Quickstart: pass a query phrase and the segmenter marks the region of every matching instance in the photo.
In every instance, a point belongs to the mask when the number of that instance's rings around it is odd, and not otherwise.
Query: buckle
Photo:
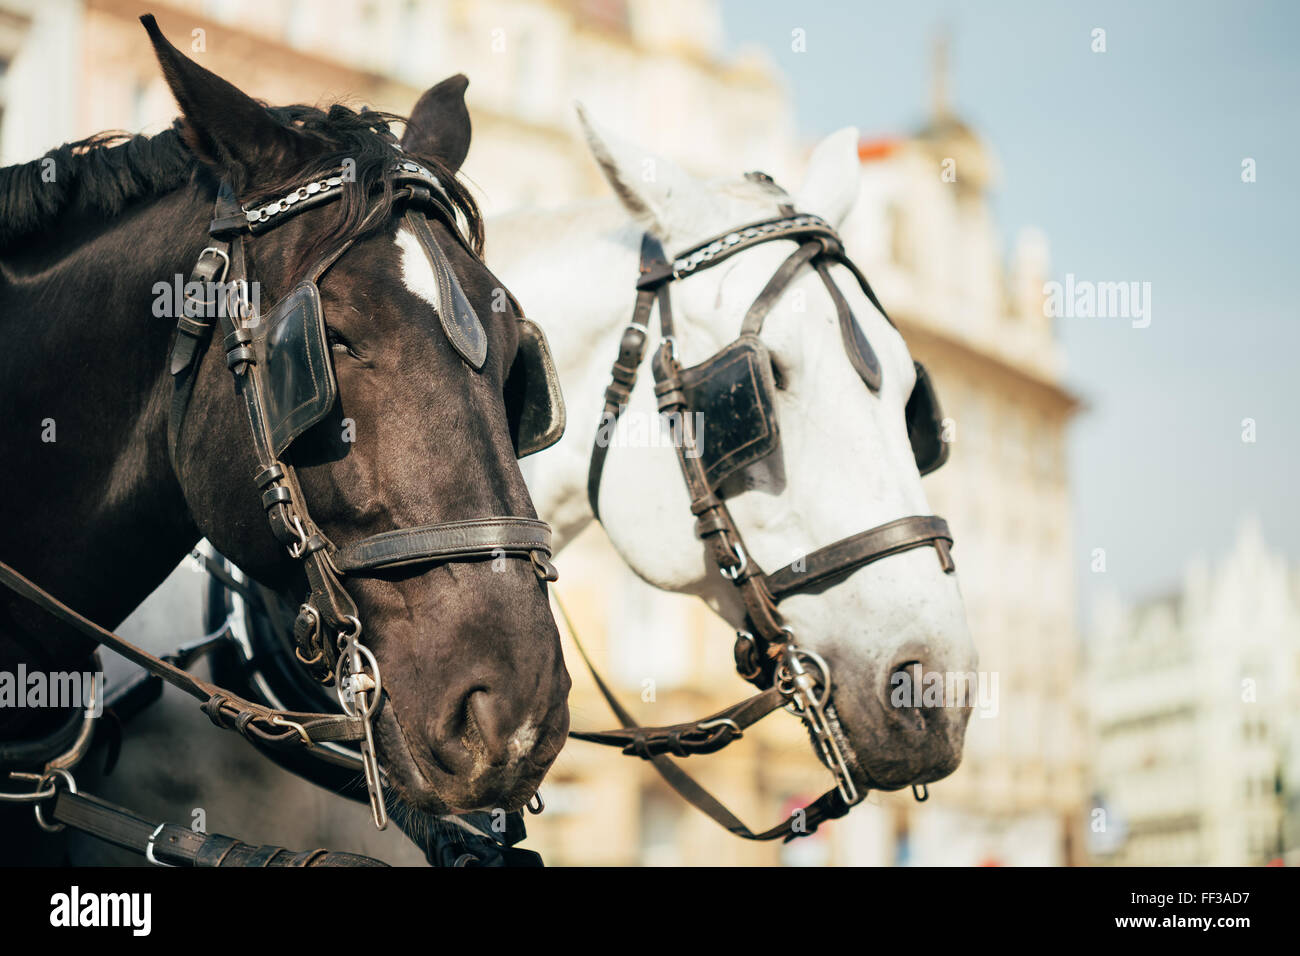
[[[734,583],[746,569],[748,565],[748,560],[744,547],[738,542],[731,542],[730,548],[738,563],[732,566],[720,566],[719,570],[722,576]]]
[[[213,281],[223,284],[230,268],[230,257],[226,251],[215,246],[208,246],[201,251],[196,262],[196,272],[199,264],[203,261],[204,257],[210,254],[219,257],[222,261],[220,273]]]

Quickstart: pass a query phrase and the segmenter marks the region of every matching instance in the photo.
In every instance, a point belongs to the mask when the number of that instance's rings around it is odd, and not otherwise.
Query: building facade
[[[708,174],[731,169],[737,163],[791,156],[793,117],[781,77],[757,51],[726,58],[721,55],[721,19],[716,4],[681,0],[293,0],[170,0],[149,5],[164,32],[180,50],[270,104],[342,102],[405,114],[424,90],[457,71],[471,77],[467,98],[474,124],[474,143],[465,171],[486,213],[603,194],[605,186],[578,133],[573,103],[580,99],[602,123]],[[170,124],[177,111],[138,20],[140,6],[124,0],[0,0],[0,105],[1,157],[6,164],[30,160],[53,146],[107,129],[155,133]]]
[[[1098,607],[1089,643],[1088,682],[1094,752],[1091,786],[1095,801],[1090,839],[1098,862],[1126,865],[1255,865],[1285,859],[1291,866],[1300,861],[1300,835],[1295,798],[1300,769],[1300,571],[1266,543],[1256,521],[1244,521],[1228,554],[1214,565],[1200,557],[1189,564],[1177,593],[1130,605],[1109,598]]]

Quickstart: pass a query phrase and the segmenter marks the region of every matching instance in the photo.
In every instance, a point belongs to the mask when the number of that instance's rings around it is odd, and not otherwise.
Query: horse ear
[[[623,140],[594,122],[578,102],[575,108],[588,145],[603,174],[626,209],[643,227],[662,241],[690,226],[691,219],[714,205],[703,185],[675,164]]]
[[[819,215],[833,226],[840,226],[856,202],[860,186],[860,161],[858,155],[859,130],[854,127],[846,127],[824,138],[814,150],[809,160],[803,183],[797,194],[798,209]]]
[[[464,74],[456,74],[435,85],[422,95],[411,112],[401,143],[403,149],[414,154],[436,157],[452,172],[458,171],[466,158],[471,141],[471,121],[465,101],[465,93],[469,80]]]
[[[312,145],[306,137],[281,124],[265,107],[225,80],[181,54],[163,35],[152,14],[139,18],[148,33],[165,78],[182,112],[181,134],[187,145],[202,162],[229,176],[237,193],[253,185],[255,177],[276,178],[285,167],[300,165],[308,158]]]

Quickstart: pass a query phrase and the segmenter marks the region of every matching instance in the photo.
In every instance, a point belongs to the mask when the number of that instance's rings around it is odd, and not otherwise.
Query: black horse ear
[[[276,178],[284,168],[302,165],[313,147],[306,137],[283,125],[262,105],[225,80],[181,54],[163,35],[152,15],[144,15],[140,19],[149,35],[165,78],[182,112],[181,133],[187,145],[201,161],[229,176],[236,191],[241,193],[255,184],[254,177]]]
[[[469,80],[464,74],[456,74],[438,83],[422,95],[411,112],[402,140],[403,149],[414,154],[431,156],[440,160],[452,173],[459,170],[468,153],[471,136],[471,123],[464,96]]]

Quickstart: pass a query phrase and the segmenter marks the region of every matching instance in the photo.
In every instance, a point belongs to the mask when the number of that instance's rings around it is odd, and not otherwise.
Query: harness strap
[[[275,846],[255,846],[224,835],[203,833],[175,824],[155,824],[126,809],[89,794],[60,789],[53,799],[52,817],[58,822],[123,848],[143,854],[152,862],[168,866],[217,867],[367,867],[388,866],[382,861],[362,855],[321,849],[298,852]]]
[[[741,334],[759,335],[765,318],[783,295],[787,287],[801,269],[824,249],[822,243],[814,241],[801,244],[782,264],[768,282],[748,310],[742,323]]]
[[[787,696],[774,686],[699,720],[658,727],[641,727],[634,724],[611,730],[571,732],[570,737],[609,746],[621,746],[624,754],[637,756],[648,759],[660,754],[669,754],[679,757],[716,752],[743,735],[743,731],[768,714],[787,704]],[[626,724],[628,719],[620,715]]]
[[[624,753],[636,753],[650,762],[669,786],[683,798],[734,835],[751,841],[790,840],[813,833],[823,822],[843,816],[851,808],[836,789],[830,790],[780,824],[760,832],[753,831],[710,792],[663,752],[657,752],[648,745],[644,753],[624,748]],[[634,739],[638,733],[646,735],[647,741],[658,732],[673,728],[641,728],[608,686],[589,657],[558,594],[554,597],[570,635],[603,697],[624,727],[616,731],[592,732],[570,731],[569,737],[619,746],[627,739]],[[772,688],[720,713],[743,712],[747,720],[745,727],[781,706],[785,697]],[[740,736],[736,734],[712,749],[717,749]]]
[[[741,536],[724,501],[711,491],[701,457],[688,454],[696,439],[694,435],[685,435],[675,442],[677,456],[697,520],[696,530],[718,569],[735,585],[754,628],[767,643],[765,650],[768,660],[762,668],[765,676],[770,676],[771,664],[779,654],[786,635],[776,604],[768,590],[761,569],[749,558]],[[661,346],[652,359],[652,368],[660,398],[659,408],[688,430],[692,427],[692,416],[688,415],[677,361],[671,348]]]
[[[479,519],[470,519],[380,533],[339,549],[333,557],[335,566],[344,573],[469,557],[488,557],[503,553],[551,555],[551,531],[548,525],[538,520],[512,517],[494,517]]]
[[[364,736],[363,721],[356,717],[343,715],[281,711],[255,704],[200,679],[171,663],[159,658],[91,621],[58,600],[4,562],[0,561],[0,582],[46,612],[101,645],[107,647],[202,702],[202,709],[218,727],[238,731],[257,742],[279,746],[311,745],[324,740],[361,740]]]
[[[938,553],[942,569],[948,574],[956,571],[949,550],[954,542],[947,521],[936,516],[911,516],[895,520],[833,543],[804,557],[798,570],[793,563],[765,576],[768,590],[777,603],[792,594],[808,591],[836,577],[886,557],[919,547],[933,545]]]
[[[660,323],[665,337],[671,334],[672,319],[666,284],[672,277],[672,268],[659,240],[649,233],[644,233],[642,239],[636,300],[631,322],[624,330],[610,375],[611,381],[605,392],[605,399],[589,465],[587,495],[594,516],[599,520],[599,494],[604,465],[617,421],[628,404],[637,379],[639,368],[645,357],[649,324],[656,300],[660,307]]]
[[[22,769],[43,767],[53,758],[65,752],[77,739],[82,730],[86,720],[83,708],[75,707],[69,709],[67,716],[61,724],[40,738],[29,740],[0,741],[0,767]]]

